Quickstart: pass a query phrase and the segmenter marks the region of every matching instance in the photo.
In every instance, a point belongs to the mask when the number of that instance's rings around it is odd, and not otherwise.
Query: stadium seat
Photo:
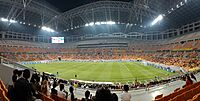
[[[51,95],[51,98],[55,100],[56,101],[68,101],[68,100],[56,95]]]
[[[8,91],[2,80],[0,80],[0,87],[1,87],[7,96],[8,92]]]
[[[157,95],[155,98],[155,99],[159,99],[163,97],[163,94],[159,94],[161,95]]]
[[[180,88],[174,89],[177,90],[172,93],[168,95],[161,98],[156,99],[153,101],[169,101],[167,100],[172,101],[185,101],[190,99],[197,94],[200,93],[200,85],[199,87],[200,82],[196,82],[198,83],[195,83],[191,85],[186,87],[179,90],[178,89]]]
[[[50,97],[47,96],[39,92],[40,93],[38,93],[41,100],[44,101],[56,101]]]
[[[190,100],[193,101],[200,101],[200,93],[196,95]]]
[[[3,89],[1,87],[0,90],[0,95],[1,101],[10,101],[7,97]]]
[[[176,92],[181,89],[179,88],[177,88],[173,91]]]

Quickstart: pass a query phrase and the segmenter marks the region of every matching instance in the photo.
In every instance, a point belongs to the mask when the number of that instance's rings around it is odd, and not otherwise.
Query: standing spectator
[[[41,92],[46,95],[48,95],[50,93],[48,92],[49,90],[48,80],[44,79],[44,81],[42,81],[41,88]]]
[[[27,69],[26,68],[23,72],[23,77],[22,77],[16,81],[14,89],[14,95],[15,101],[31,101],[32,97],[32,94],[31,89],[32,89],[30,84],[28,80],[30,77],[30,71]]]
[[[190,73],[191,78],[195,80],[197,83],[197,80],[194,74],[192,73]]]
[[[113,92],[112,97],[113,101],[118,101],[118,97],[115,92],[114,94]]]
[[[100,88],[102,89],[98,89],[96,92],[95,98],[96,96],[95,101],[112,101],[112,96],[110,90],[106,88]]]
[[[13,85],[9,85],[8,90],[8,98],[11,100],[9,101],[14,101],[14,87],[18,77],[17,72],[18,74],[18,70],[16,68],[13,72],[13,73],[12,79]]]
[[[128,85],[124,85],[124,89],[123,87],[124,91],[121,96],[121,101],[131,101],[131,95],[132,94],[128,93],[129,89],[129,86]]]
[[[64,84],[60,84],[60,88],[59,86],[60,90],[58,92],[58,96],[59,96],[66,99],[67,98],[66,95],[67,97],[66,92],[64,89]]]
[[[12,80],[13,82],[13,86],[17,80],[18,76],[18,70],[16,68],[13,72]]]
[[[186,84],[182,87],[185,87],[193,84],[193,82],[188,74],[186,77]]]
[[[69,97],[69,101],[76,101],[77,99],[76,100],[73,90],[74,92],[74,90],[73,86],[70,86],[69,89],[70,94]]]
[[[58,93],[56,89],[55,88],[57,87],[57,83],[55,81],[53,84],[53,88],[51,90],[51,95],[58,95]]]
[[[91,101],[93,100],[89,99],[90,93],[88,90],[85,92],[85,98],[81,98],[83,99],[80,101]]]

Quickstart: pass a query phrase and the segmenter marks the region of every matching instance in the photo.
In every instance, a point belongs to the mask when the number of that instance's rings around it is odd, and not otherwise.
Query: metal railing
[[[4,57],[0,56],[0,63],[4,65],[8,66],[15,69],[28,69],[33,72],[34,70],[35,72],[35,70],[27,67],[23,65],[13,61]]]

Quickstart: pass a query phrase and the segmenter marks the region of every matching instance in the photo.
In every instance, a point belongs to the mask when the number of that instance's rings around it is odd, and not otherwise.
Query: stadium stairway
[[[14,68],[12,68],[8,66],[1,64],[0,65],[0,78],[5,84],[6,85],[12,85],[12,77],[11,79],[12,75]]]

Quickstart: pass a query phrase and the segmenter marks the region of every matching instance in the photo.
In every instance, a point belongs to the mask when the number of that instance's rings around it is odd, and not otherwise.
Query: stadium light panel
[[[163,15],[159,15],[152,23],[151,25],[154,25],[163,19]]]
[[[177,5],[175,6],[178,8],[181,6]]]
[[[10,19],[9,22],[12,23],[17,23],[17,21]]]
[[[87,22],[85,25],[86,27],[90,25],[88,24]]]
[[[48,27],[44,26],[42,26],[41,29],[49,32],[56,32],[54,30]]]
[[[6,22],[10,21],[9,20],[5,18],[1,18],[1,21]]]
[[[107,24],[107,22],[99,22],[102,24]]]
[[[93,26],[94,24],[94,22],[92,22],[88,24],[90,25],[88,26]]]
[[[187,0],[185,0],[185,3],[187,3]]]
[[[95,22],[95,25],[101,25],[101,23],[99,22]]]
[[[112,21],[108,21],[107,24],[110,25],[116,24],[116,23]]]
[[[180,5],[183,6],[184,5],[183,2],[180,2]]]

